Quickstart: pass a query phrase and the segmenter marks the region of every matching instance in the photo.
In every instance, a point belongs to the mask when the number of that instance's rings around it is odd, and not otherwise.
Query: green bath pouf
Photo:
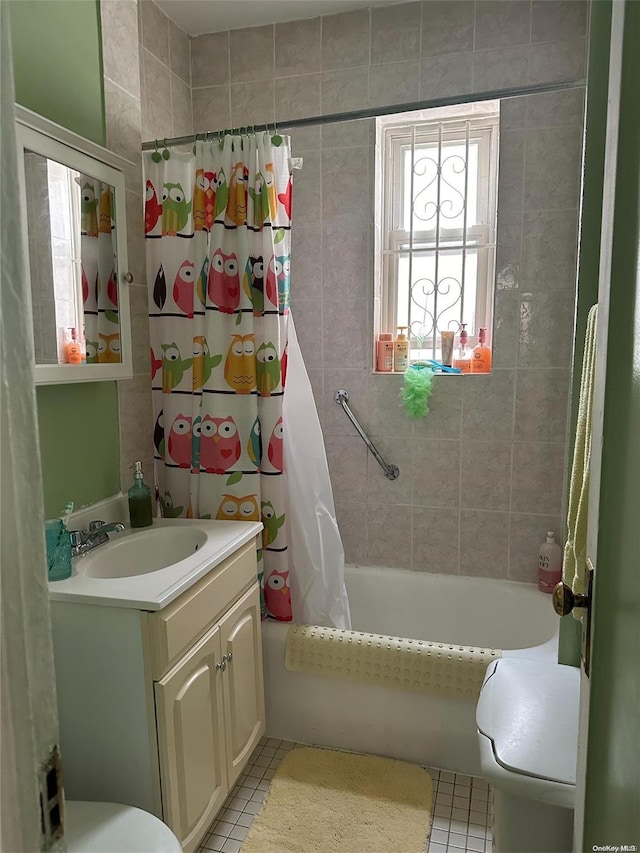
[[[408,417],[416,419],[422,417],[428,413],[428,404],[432,389],[432,384],[434,371],[430,365],[422,364],[416,364],[410,366],[404,375],[404,383],[400,393],[400,398]]]

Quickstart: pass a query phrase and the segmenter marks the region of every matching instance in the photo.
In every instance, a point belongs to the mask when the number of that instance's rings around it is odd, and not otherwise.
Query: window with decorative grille
[[[376,305],[377,331],[395,331],[398,326],[409,327],[411,361],[441,358],[441,331],[449,330],[457,335],[465,322],[471,345],[476,342],[479,328],[486,327],[491,337],[495,267],[496,211],[498,160],[499,101],[382,117],[377,123],[378,164],[376,173],[378,207],[376,237],[376,277],[380,302]]]

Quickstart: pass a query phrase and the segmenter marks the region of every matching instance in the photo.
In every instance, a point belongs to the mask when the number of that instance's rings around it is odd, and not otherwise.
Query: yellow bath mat
[[[256,818],[242,847],[242,853],[424,853],[430,832],[432,797],[431,777],[419,766],[395,760],[318,748],[300,747],[290,751],[278,766],[261,810]]]

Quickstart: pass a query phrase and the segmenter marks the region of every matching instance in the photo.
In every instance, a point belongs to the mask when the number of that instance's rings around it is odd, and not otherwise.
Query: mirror
[[[34,374],[36,384],[95,381],[132,376],[128,286],[131,277],[127,273],[124,170],[127,161],[29,111],[17,108],[17,138],[22,156],[20,160],[24,229],[30,282],[35,354]]]

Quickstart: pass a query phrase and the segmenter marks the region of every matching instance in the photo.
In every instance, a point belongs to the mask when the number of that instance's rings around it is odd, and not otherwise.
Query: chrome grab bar
[[[348,405],[349,395],[347,391],[343,389],[339,389],[335,393],[334,399],[337,404],[341,405],[348,417],[374,457],[383,470],[386,477],[390,480],[394,480],[398,478],[400,473],[397,466],[387,464],[360,425],[358,421]]]

